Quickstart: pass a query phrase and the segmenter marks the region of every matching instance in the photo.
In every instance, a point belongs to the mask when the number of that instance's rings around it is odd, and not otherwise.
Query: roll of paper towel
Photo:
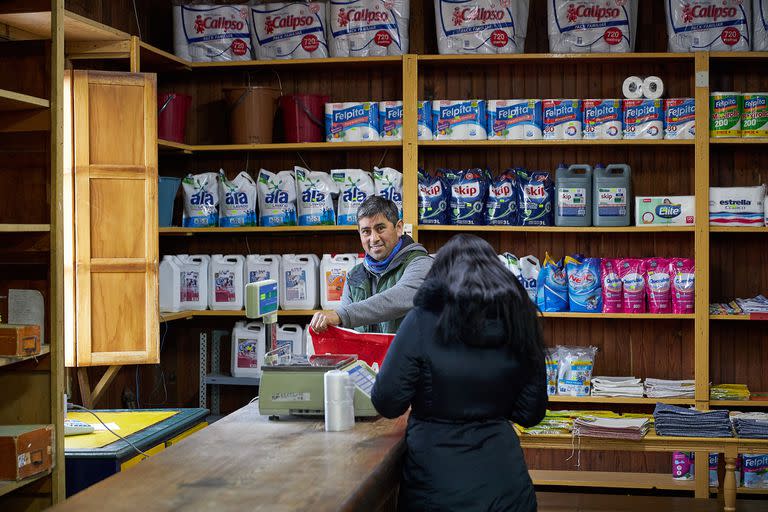
[[[234,61],[251,60],[251,42],[248,21],[249,5],[217,5],[195,4],[193,5],[173,5],[174,52],[178,57],[195,62]]]
[[[331,0],[328,7],[329,15],[329,26],[330,52],[332,57],[361,57],[402,55],[408,53],[409,0]]]
[[[689,0],[665,0],[665,4],[669,52],[716,51],[750,51],[751,2],[740,0],[697,0],[693,3]]]
[[[512,2],[504,0],[434,0],[438,49],[440,54],[500,54],[523,53],[528,22],[529,0],[516,0]]]
[[[663,100],[664,110],[664,139],[695,139],[695,103],[694,98],[671,98]]]
[[[663,81],[659,77],[655,76],[648,76],[643,81],[642,90],[643,96],[647,99],[658,99],[662,97],[665,90]]]
[[[575,2],[571,0],[547,0],[547,8],[549,45],[551,53],[577,53],[590,52],[621,53],[634,51],[639,0],[612,0],[608,1],[582,0]]]
[[[624,81],[622,87],[622,93],[626,99],[638,99],[643,98],[643,78],[636,76],[628,76]]]
[[[581,100],[575,99],[546,99],[542,101],[543,119],[543,139],[547,140],[582,139],[582,105]]]
[[[664,135],[663,126],[663,113],[662,100],[639,99],[623,100],[624,118],[624,139],[662,139]]]
[[[349,374],[345,371],[336,370],[332,370],[324,373],[324,399],[325,421],[325,430],[330,432],[350,430],[354,425],[354,385]]]
[[[542,115],[542,101],[537,99],[515,99],[511,100],[488,100],[488,121],[487,128],[489,140],[528,140],[541,139],[543,126]]]
[[[486,100],[474,99],[472,100],[436,100],[432,102],[433,130],[433,140],[486,140],[487,136],[486,127]]]
[[[328,57],[328,47],[325,36],[326,28],[326,9],[323,3],[295,1],[251,5],[251,34],[255,57],[260,60],[277,59],[295,59]]]
[[[331,142],[346,142],[379,141],[379,117],[378,102],[347,102],[345,103],[325,103],[326,141]]]

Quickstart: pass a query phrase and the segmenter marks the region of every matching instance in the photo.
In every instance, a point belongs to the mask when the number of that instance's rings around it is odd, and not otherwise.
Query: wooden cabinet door
[[[72,279],[74,287],[70,337],[67,364],[74,366],[122,365],[159,362],[158,287],[158,254],[156,108],[156,78],[154,74],[122,73],[74,70],[71,74],[72,167],[73,257]]]

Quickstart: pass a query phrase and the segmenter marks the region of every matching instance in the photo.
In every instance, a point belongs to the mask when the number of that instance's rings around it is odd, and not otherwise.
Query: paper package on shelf
[[[409,0],[330,0],[328,7],[328,17],[330,52],[331,57],[363,57],[404,55],[409,51]]]
[[[577,0],[547,0],[549,45],[551,53],[625,53],[634,51],[637,19],[638,0]]]
[[[326,20],[327,10],[322,2],[288,1],[286,2],[258,3],[250,6],[251,34],[254,56],[260,60],[321,58],[329,56],[326,38]]]
[[[500,54],[523,53],[526,35],[529,6],[529,0],[516,0],[512,2],[505,0],[435,0],[435,16],[439,54]]]
[[[670,52],[715,51],[750,51],[751,2],[742,0],[698,0],[694,2],[687,0],[668,0],[664,2],[667,22],[668,47]]]
[[[752,47],[753,51],[768,51],[768,0],[753,0],[753,32]]]
[[[249,22],[249,5],[221,5],[189,2],[173,5],[174,52],[178,57],[194,62],[220,62],[252,60]]]

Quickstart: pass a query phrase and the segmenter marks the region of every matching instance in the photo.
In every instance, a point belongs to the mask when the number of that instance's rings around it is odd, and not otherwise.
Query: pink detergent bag
[[[695,264],[693,259],[687,258],[671,258],[669,265],[669,271],[671,278],[671,292],[672,312],[676,314],[694,314],[695,290]]]
[[[623,305],[625,313],[646,313],[645,294],[645,282],[642,268],[644,260],[637,258],[626,258],[618,260],[618,274],[621,280],[623,291]]]
[[[671,292],[670,259],[665,258],[648,258],[643,261],[643,274],[645,281],[646,293],[648,300],[648,312],[656,314],[672,313]]]
[[[602,285],[603,313],[621,313],[624,311],[623,304],[623,295],[622,282],[618,274],[618,260],[614,259],[603,258],[601,262],[600,273]]]

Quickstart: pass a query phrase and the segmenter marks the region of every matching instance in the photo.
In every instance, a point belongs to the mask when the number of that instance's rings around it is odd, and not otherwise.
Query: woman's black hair
[[[502,264],[492,246],[481,238],[474,235],[460,234],[453,237],[438,252],[432,266],[414,300],[415,305],[435,312],[439,315],[437,336],[446,342],[460,342],[473,346],[489,346],[506,344],[524,360],[539,362],[544,359],[544,340],[537,309],[516,277]],[[481,336],[490,321],[499,324],[501,336]]]

